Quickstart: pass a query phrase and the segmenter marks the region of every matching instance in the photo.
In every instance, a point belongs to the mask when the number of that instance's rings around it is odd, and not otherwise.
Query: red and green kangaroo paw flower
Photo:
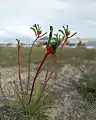
[[[42,33],[42,31],[39,31],[37,34],[39,38]]]

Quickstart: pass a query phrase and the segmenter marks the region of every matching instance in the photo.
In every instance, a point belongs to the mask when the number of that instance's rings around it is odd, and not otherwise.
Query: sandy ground
[[[59,69],[59,73],[58,71],[56,72],[54,68],[55,74],[56,75],[52,77],[49,82],[49,85],[52,85],[50,89],[49,93],[54,96],[53,101],[54,99],[54,103],[57,109],[53,109],[51,112],[51,114],[54,120],[78,120],[83,114],[81,109],[79,110],[78,104],[80,107],[81,98],[77,91],[76,90],[75,86],[72,83],[73,80],[78,81],[79,77],[80,79],[81,74],[78,68],[75,67],[70,65],[65,65],[61,68]],[[18,81],[18,68],[16,67],[11,68],[11,67],[9,68],[0,68],[1,78],[2,84],[5,89],[9,87],[8,84],[9,83],[13,81],[13,80]],[[25,83],[27,79],[27,70],[26,68],[22,68],[22,78],[25,85]],[[45,75],[45,71],[43,71],[40,75],[38,79],[43,80]],[[36,70],[36,66],[34,66],[33,70],[31,72],[31,77],[34,76],[34,71]],[[72,117],[69,119],[70,115]],[[85,119],[81,119],[79,120],[84,120]]]

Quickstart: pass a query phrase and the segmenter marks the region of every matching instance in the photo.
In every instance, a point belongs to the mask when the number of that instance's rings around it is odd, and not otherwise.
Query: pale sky
[[[0,0],[0,41],[7,42],[14,42],[16,38],[20,39],[20,38],[26,41],[27,37],[29,41],[27,42],[30,42],[32,37],[34,36],[32,31],[29,29],[33,24],[38,23],[40,24],[44,31],[44,32],[49,30],[49,26],[51,25],[54,26],[55,30],[61,29],[63,25],[68,24],[73,33],[73,31],[74,31],[78,32],[77,37],[96,37],[96,0]]]

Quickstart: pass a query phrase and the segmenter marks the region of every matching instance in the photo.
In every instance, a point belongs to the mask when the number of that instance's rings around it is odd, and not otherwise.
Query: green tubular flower
[[[54,54],[55,54],[57,46],[57,42],[53,42],[51,43],[50,44],[50,48],[52,49],[53,53]]]
[[[54,55],[56,52],[56,50],[59,45],[60,45],[60,34],[56,33],[58,34],[54,34],[54,37],[50,37],[52,39],[48,39],[50,40],[49,44],[51,49],[52,49]],[[52,35],[53,29],[52,30],[50,33],[52,34],[50,36]]]
[[[50,32],[48,41],[48,45],[49,45],[52,39],[53,29],[53,28],[54,27],[50,26]]]
[[[20,45],[20,40],[16,39],[16,40],[18,44],[18,48]]]
[[[46,32],[42,34],[42,32],[41,28],[39,24],[34,24],[33,27],[30,27],[30,30],[31,28],[34,32],[36,37],[38,38],[42,37],[48,33]]]
[[[53,32],[53,28],[54,27],[50,26],[50,30],[49,37],[47,45],[49,45],[52,51],[53,51],[53,55],[55,53],[56,49],[56,41],[54,39],[54,42],[52,38]]]

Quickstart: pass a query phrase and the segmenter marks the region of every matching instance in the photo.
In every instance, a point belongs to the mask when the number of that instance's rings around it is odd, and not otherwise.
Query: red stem
[[[62,48],[63,48],[68,38],[68,37],[67,35],[63,44],[62,43]]]
[[[37,37],[35,41],[33,43],[30,50],[29,54],[28,65],[28,79],[26,92],[26,96],[28,97],[28,90],[30,82],[30,69],[31,59],[32,49],[34,45],[35,42],[37,41],[38,37]]]
[[[21,80],[21,76],[20,63],[20,46],[18,44],[18,72],[20,84],[21,90],[22,93],[23,91],[23,89]]]
[[[44,57],[39,67],[36,72],[34,79],[32,82],[32,86],[30,95],[29,104],[30,104],[33,92],[36,79],[37,78],[40,71],[48,55],[52,53],[51,52],[47,52]]]

